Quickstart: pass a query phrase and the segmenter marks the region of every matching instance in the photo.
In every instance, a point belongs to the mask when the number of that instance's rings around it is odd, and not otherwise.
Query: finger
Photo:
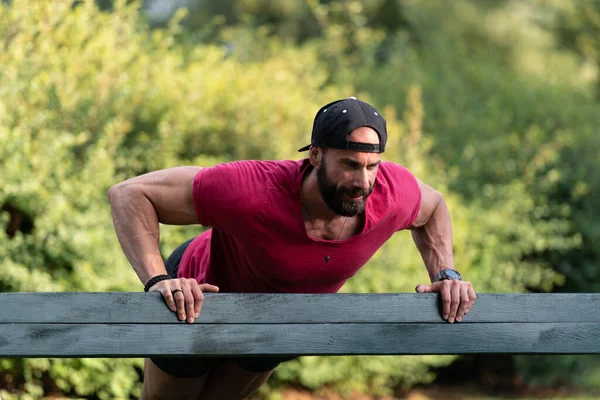
[[[186,319],[185,302],[185,294],[180,286],[179,282],[176,284],[172,283],[171,289],[171,293],[175,302],[176,306],[176,311],[178,319],[182,321]]]
[[[200,289],[204,292],[218,292],[219,290],[218,286],[213,285],[205,283],[199,285]]]
[[[162,288],[160,291],[167,305],[167,306],[172,312],[176,312],[176,303],[171,292],[170,286],[165,288]]]
[[[415,289],[417,293],[430,293],[432,292],[432,288],[430,287],[432,286],[419,284],[420,285],[417,285]]]
[[[451,294],[450,311],[448,319],[449,322],[453,323],[455,320],[459,305],[460,305],[460,282],[456,281],[451,284],[451,288],[450,290]]]
[[[183,301],[185,310],[185,314],[184,319],[186,319],[188,323],[192,323],[195,318],[195,299],[191,289],[190,284],[182,285],[183,289],[184,299]]]
[[[475,292],[471,284],[469,282],[468,289],[469,299],[469,303],[466,311],[465,314],[469,312],[471,309],[477,297]]]
[[[149,289],[149,292],[160,292],[163,297],[166,304],[169,309],[174,312],[176,311],[176,304],[171,292],[171,281],[161,281],[154,285]]]
[[[468,287],[465,285],[461,285],[460,290],[460,304],[457,312],[456,321],[461,322],[462,318],[467,311],[470,304],[468,292]]]
[[[451,299],[450,286],[447,282],[449,281],[443,281],[440,289],[440,293],[442,298],[442,312],[443,318],[444,320],[448,320],[450,311],[450,305]]]
[[[198,282],[194,282],[191,286],[191,290],[194,298],[194,315],[196,319],[200,315],[201,309],[204,299],[204,295],[200,287],[197,283]]]
[[[469,297],[471,304],[476,300],[476,294],[472,286],[470,284],[469,287],[468,291]]]

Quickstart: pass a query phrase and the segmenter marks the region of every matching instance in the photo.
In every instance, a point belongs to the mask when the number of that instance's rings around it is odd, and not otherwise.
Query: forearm
[[[426,224],[419,227],[415,227],[411,230],[413,239],[421,255],[432,282],[436,273],[445,268],[454,268],[452,236],[452,229],[449,210],[442,196]]]
[[[117,186],[109,191],[109,197],[112,208],[112,217],[117,237],[124,253],[134,269],[140,280],[144,284],[154,276],[167,273],[159,249],[159,220],[153,205],[143,192],[133,185],[121,187]]]
[[[113,186],[109,191],[108,196],[111,204],[113,221],[119,242],[126,256],[140,279],[144,284],[154,276],[167,273],[159,249],[159,223],[178,225],[186,225],[198,223],[193,200],[193,180],[202,167],[178,167],[150,173],[133,178]]]

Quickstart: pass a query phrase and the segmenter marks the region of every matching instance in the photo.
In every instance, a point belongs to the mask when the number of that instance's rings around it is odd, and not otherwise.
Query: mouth
[[[363,200],[364,196],[362,195],[354,196],[350,194],[346,193],[344,193],[344,196],[349,200],[354,202],[358,202]]]

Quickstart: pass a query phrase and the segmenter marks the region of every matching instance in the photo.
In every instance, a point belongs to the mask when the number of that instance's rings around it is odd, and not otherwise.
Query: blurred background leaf
[[[445,194],[452,214],[456,265],[480,292],[594,292],[600,289],[599,211],[600,158],[598,90],[600,2],[529,1],[319,0],[184,0],[38,2],[32,0],[0,4],[0,291],[140,291],[141,285],[121,251],[114,234],[106,192],[115,183],[149,171],[181,165],[210,165],[236,159],[296,159],[296,149],[309,141],[312,118],[317,108],[333,99],[356,96],[375,105],[386,115],[390,137],[385,159],[400,163]],[[460,380],[454,371],[486,390],[492,373],[517,388],[570,387],[589,392],[600,390],[597,356],[545,357],[305,357],[282,365],[257,397],[276,399],[283,387],[300,387],[317,392],[332,389],[344,396],[354,390],[375,395],[396,395],[418,385]],[[140,394],[142,359],[6,359],[0,361],[0,396],[7,399],[61,396],[101,399],[134,398]],[[348,292],[408,292],[429,279],[408,232],[392,238],[341,291]],[[162,226],[161,249],[165,257],[182,241],[201,232],[203,228]]]

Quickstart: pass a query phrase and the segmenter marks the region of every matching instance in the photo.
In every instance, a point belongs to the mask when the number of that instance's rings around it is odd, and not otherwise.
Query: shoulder
[[[222,163],[214,166],[205,168],[198,172],[194,181],[194,201],[199,219],[203,225],[209,225],[225,229],[234,229],[238,226],[240,221],[247,221],[261,212],[270,199],[273,188],[284,187],[289,191],[297,179],[302,163],[295,161],[277,161],[243,160]]]
[[[224,162],[211,167],[204,168],[204,170],[225,171],[235,171],[255,173],[289,173],[297,169],[299,161],[285,160],[241,160],[237,161]]]
[[[224,196],[235,200],[243,198],[248,202],[248,196],[255,201],[262,201],[266,189],[281,187],[290,188],[296,180],[303,163],[299,161],[278,160],[274,161],[254,160],[241,160],[218,164],[214,166],[204,168],[197,173],[194,182],[194,186],[197,191],[206,191],[216,198]]]
[[[230,181],[243,181],[239,183],[249,183],[256,182],[262,184],[273,177],[277,178],[288,175],[292,175],[297,163],[293,161],[275,161],[253,160],[241,160],[221,163],[211,167],[206,167],[200,170],[196,178],[203,181],[208,177],[214,179],[223,179],[223,183]]]
[[[256,165],[255,167],[261,169],[265,174],[272,178],[276,180],[288,178],[294,178],[298,173],[303,163],[302,161],[284,160],[265,160],[261,161],[255,161]]]
[[[392,162],[382,162],[379,166],[377,177],[377,183],[386,186],[389,190],[398,189],[418,189],[418,182],[416,178],[410,170],[403,166]]]
[[[202,225],[215,227],[227,231],[233,231],[240,221],[248,221],[258,212],[262,209],[267,199],[266,190],[269,186],[270,176],[277,168],[276,163],[254,160],[241,160],[221,163],[214,166],[203,168],[195,176],[193,188],[193,199],[199,221]]]
[[[307,158],[302,160],[294,161],[290,160],[278,161],[266,161],[264,166],[271,188],[278,190],[282,189],[286,191],[293,189],[299,184],[302,175],[309,165]]]
[[[388,220],[391,216],[396,221],[397,229],[403,229],[410,225],[416,216],[421,203],[421,191],[417,179],[410,170],[403,166],[390,162],[382,162],[379,167],[372,197],[374,213],[382,220]]]

